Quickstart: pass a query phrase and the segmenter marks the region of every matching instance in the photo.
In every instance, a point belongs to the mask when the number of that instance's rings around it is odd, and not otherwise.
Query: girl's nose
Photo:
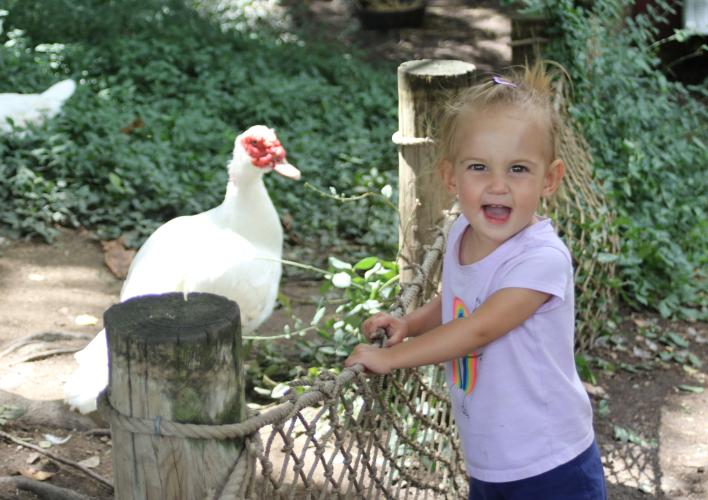
[[[502,194],[508,192],[508,185],[506,181],[502,175],[494,175],[491,180],[488,186],[488,191],[493,194]]]

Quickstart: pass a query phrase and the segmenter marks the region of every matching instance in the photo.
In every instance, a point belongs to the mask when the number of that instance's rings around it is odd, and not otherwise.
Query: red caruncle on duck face
[[[277,138],[252,135],[245,135],[241,141],[241,145],[250,157],[253,165],[260,168],[274,167],[274,165],[285,161],[286,152]]]

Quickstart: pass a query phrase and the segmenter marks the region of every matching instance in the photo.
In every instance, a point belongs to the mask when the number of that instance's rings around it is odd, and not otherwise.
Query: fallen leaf
[[[26,461],[26,463],[31,465],[32,464],[36,462],[40,457],[41,456],[39,453],[35,452],[29,455]]]
[[[604,399],[608,397],[606,390],[600,386],[591,384],[587,382],[582,382],[588,394],[599,399]]]
[[[636,326],[641,328],[650,326],[651,324],[650,322],[642,318],[633,318],[633,322],[634,322]]]
[[[38,442],[39,447],[44,448],[51,448],[52,445],[51,442],[46,440],[43,440]]]
[[[99,456],[93,456],[78,462],[78,464],[84,467],[89,468],[94,468],[100,465],[100,460]]]
[[[74,321],[76,325],[81,326],[92,326],[97,324],[98,320],[95,316],[88,314],[82,314],[75,317]]]
[[[18,418],[25,414],[26,410],[14,405],[0,405],[0,422],[2,422]]]
[[[647,351],[634,346],[632,350],[632,354],[636,357],[642,359],[650,359],[654,356]]]
[[[136,130],[144,127],[144,122],[142,118],[138,116],[134,118],[130,124],[120,129],[124,134],[130,134]]]
[[[123,237],[118,239],[102,242],[105,263],[112,273],[119,279],[125,279],[127,275],[130,265],[136,253],[135,249],[128,249],[125,247]]]
[[[702,393],[704,392],[704,388],[699,386],[693,386],[685,384],[682,384],[678,386],[678,390],[679,389],[686,392],[698,393]]]
[[[71,435],[69,435],[63,438],[50,434],[44,434],[44,438],[52,444],[55,445],[60,445],[64,444],[70,440],[71,439]]]
[[[645,338],[644,341],[647,346],[651,351],[656,352],[658,351],[658,344],[649,339]]]
[[[24,470],[20,470],[20,474],[28,478],[40,481],[44,481],[50,478],[55,475],[55,473],[42,470],[32,467],[28,467],[30,468]]]

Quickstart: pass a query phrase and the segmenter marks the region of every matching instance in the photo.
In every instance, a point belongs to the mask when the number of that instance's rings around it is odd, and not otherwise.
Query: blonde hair
[[[553,101],[553,82],[559,77],[567,77],[567,73],[560,64],[549,61],[539,61],[532,65],[513,68],[506,75],[485,75],[482,81],[457,93],[447,104],[442,115],[437,141],[439,148],[439,163],[444,160],[454,161],[458,149],[457,138],[461,121],[473,114],[499,105],[510,106],[537,112],[547,125],[552,155],[557,158],[557,138],[560,127],[560,118]]]

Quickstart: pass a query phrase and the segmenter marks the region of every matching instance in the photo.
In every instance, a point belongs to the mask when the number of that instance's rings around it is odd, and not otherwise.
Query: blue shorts
[[[607,500],[607,494],[604,477],[603,469],[597,444],[594,442],[589,448],[570,461],[544,473],[521,480],[506,482],[486,482],[471,478],[469,500]]]

